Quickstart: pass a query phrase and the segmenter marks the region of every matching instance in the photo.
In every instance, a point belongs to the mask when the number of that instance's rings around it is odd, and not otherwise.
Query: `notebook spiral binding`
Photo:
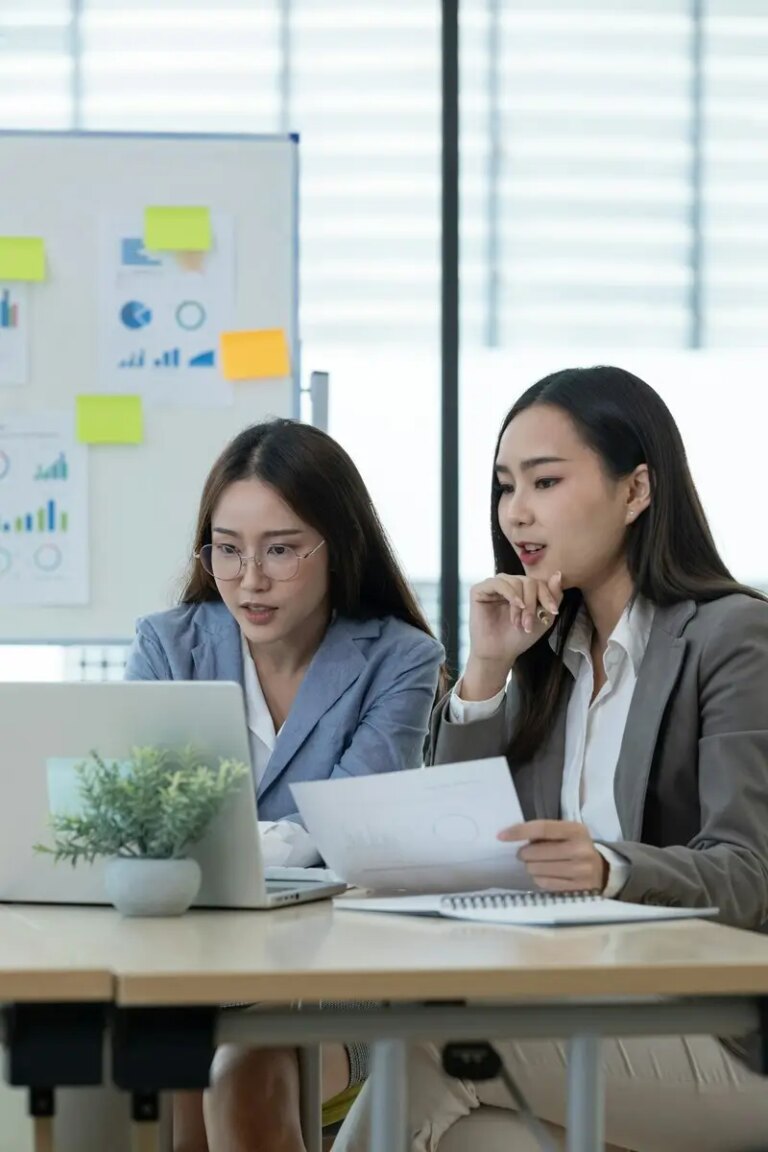
[[[558,893],[532,892],[486,893],[472,893],[464,895],[443,896],[440,904],[453,910],[525,907],[545,907],[556,905],[592,902],[603,898],[598,891],[590,890]]]

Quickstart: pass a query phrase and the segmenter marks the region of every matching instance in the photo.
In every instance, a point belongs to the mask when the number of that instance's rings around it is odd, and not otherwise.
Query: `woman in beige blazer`
[[[756,592],[737,584],[718,554],[692,480],[678,429],[660,397],[644,382],[617,367],[565,370],[538,382],[515,404],[503,423],[494,460],[491,518],[496,574],[472,588],[470,599],[470,653],[463,677],[432,715],[432,764],[507,753],[526,823],[500,831],[500,839],[527,842],[520,852],[536,886],[549,891],[596,890],[619,900],[719,908],[723,923],[755,930],[768,923],[768,603]],[[768,1081],[749,1069],[748,1040],[726,1046],[714,1037],[605,1039],[606,1136],[611,1145],[639,1152],[715,1152],[768,1145]],[[509,1125],[498,1131],[499,1150],[534,1147],[501,1080],[477,1084],[445,1077],[434,1046],[413,1048],[410,1080],[412,1147],[419,1152],[449,1152],[478,1143],[466,1118],[483,1103],[509,1110]],[[565,1119],[565,1049],[556,1042],[499,1043],[503,1062],[534,1110],[561,1141]],[[367,1146],[368,1089],[357,1100],[336,1145],[337,1152],[358,1152]]]

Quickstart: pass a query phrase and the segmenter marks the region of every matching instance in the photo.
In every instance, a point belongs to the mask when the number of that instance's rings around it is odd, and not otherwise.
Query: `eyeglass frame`
[[[244,574],[247,570],[247,566],[251,561],[263,572],[264,559],[259,559],[257,555],[245,556],[237,548],[235,551],[239,558],[240,566],[238,573],[232,577],[218,577],[212,572],[207,569],[202,558],[202,552],[206,549],[210,549],[212,556],[213,543],[209,543],[201,547],[199,552],[194,553],[193,557],[200,562],[205,572],[214,579],[228,583],[243,579]],[[295,556],[298,562],[296,571],[291,577],[283,579],[268,576],[267,579],[280,583],[290,582],[298,576],[300,569],[300,562],[313,556],[326,542],[323,537],[316,546],[305,554],[298,553],[292,545],[286,544],[281,546],[289,549]]]

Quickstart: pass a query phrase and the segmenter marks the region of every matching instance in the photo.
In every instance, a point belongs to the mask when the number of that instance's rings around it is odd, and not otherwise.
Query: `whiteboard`
[[[134,213],[154,204],[202,205],[233,219],[236,285],[232,329],[282,328],[291,348],[291,378],[236,383],[234,405],[216,408],[144,407],[144,439],[141,445],[93,445],[88,448],[90,602],[82,606],[11,607],[0,602],[0,642],[105,643],[130,640],[137,617],[175,604],[190,553],[197,506],[205,475],[224,444],[245,426],[269,417],[297,415],[299,395],[298,275],[298,146],[296,137],[159,135],[0,132],[0,235],[40,235],[46,244],[48,279],[29,286],[31,331],[27,384],[20,387],[0,387],[0,417],[53,410],[71,412],[74,424],[75,395],[99,391],[99,222],[105,214]]]

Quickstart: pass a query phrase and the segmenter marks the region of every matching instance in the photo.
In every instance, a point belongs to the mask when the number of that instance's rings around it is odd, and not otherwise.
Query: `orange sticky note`
[[[287,377],[290,373],[290,356],[285,332],[281,329],[266,329],[223,332],[220,337],[222,371],[225,378],[231,381]]]

